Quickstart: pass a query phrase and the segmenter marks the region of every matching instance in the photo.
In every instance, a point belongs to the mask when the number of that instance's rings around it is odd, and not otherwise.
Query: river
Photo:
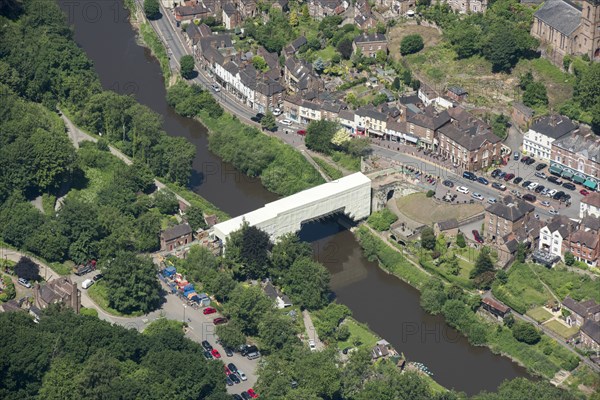
[[[339,301],[349,307],[357,320],[367,323],[376,333],[387,340],[399,351],[403,352],[408,359],[422,362],[435,374],[434,378],[443,386],[472,394],[483,390],[494,391],[503,380],[527,375],[524,369],[506,358],[492,354],[489,349],[471,346],[464,337],[446,325],[443,318],[429,315],[420,308],[418,291],[397,278],[386,273],[365,258],[354,236],[334,222],[330,221],[306,225],[301,232],[301,237],[314,245],[316,257],[326,266],[332,275],[331,286]],[[258,179],[247,178],[207,149],[207,129],[198,122],[178,115],[166,104],[166,93],[159,64],[146,49],[137,44],[135,32],[127,21],[127,11],[123,9],[121,1],[102,1],[84,0],[80,2],[60,0],[59,4],[69,16],[69,23],[75,27],[75,39],[93,62],[104,88],[134,95],[138,101],[162,115],[164,129],[168,134],[185,137],[196,145],[197,151],[191,185],[193,190],[233,217],[255,209],[278,198],[263,187]]]

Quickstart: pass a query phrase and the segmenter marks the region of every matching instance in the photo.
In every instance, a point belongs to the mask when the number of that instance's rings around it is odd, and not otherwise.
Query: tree
[[[444,262],[445,265],[448,269],[451,274],[457,276],[460,272],[460,266],[459,261],[457,256],[453,253],[451,257],[447,258]]]
[[[194,67],[195,69],[195,64],[193,56],[189,55],[185,55],[181,57],[180,62],[180,72],[182,76],[186,79],[190,79],[193,77]],[[144,0],[147,1],[149,0]]]
[[[454,50],[455,50],[459,59],[463,59],[471,57],[479,53],[481,49],[481,39],[482,33],[480,27],[467,21],[458,21],[447,29],[443,30],[445,35],[453,46]]]
[[[352,44],[352,40],[349,38],[345,38],[341,40],[340,40],[337,45],[336,47],[337,51],[341,54],[342,58],[346,60],[349,60],[351,56],[353,51]]]
[[[18,277],[23,278],[30,281],[40,281],[41,279],[39,272],[39,266],[28,257],[21,257],[14,267],[14,272]]]
[[[459,248],[465,248],[466,246],[466,242],[463,234],[462,233],[458,233],[456,239],[456,243]]]
[[[226,257],[235,262],[242,264],[241,272],[245,277],[253,279],[265,277],[269,263],[268,254],[271,248],[271,242],[268,234],[260,229],[246,223],[237,231],[233,232],[227,240],[227,248]]]
[[[339,126],[335,121],[323,120],[311,121],[307,128],[307,132],[305,141],[306,145],[309,149],[323,153],[328,155],[333,149],[332,140],[335,134],[339,130]]]
[[[268,64],[262,56],[257,55],[252,58],[252,63],[255,69],[261,72],[267,72],[269,68]]]
[[[568,266],[572,266],[575,262],[575,258],[573,254],[569,251],[566,251],[564,255],[565,264]]]
[[[432,228],[428,227],[425,227],[421,232],[421,246],[426,249],[428,250],[432,250],[435,248],[436,242],[436,238]]]
[[[271,257],[272,270],[271,273],[275,279],[280,276],[290,269],[295,260],[302,258],[308,258],[312,256],[313,251],[309,243],[300,241],[298,235],[294,233],[290,233],[281,237],[273,247]]]
[[[252,336],[257,334],[259,324],[268,313],[273,311],[274,306],[272,301],[266,296],[258,286],[246,287],[239,285],[232,292],[229,300],[226,304],[225,312],[232,320],[238,324],[244,334]]]
[[[295,27],[299,24],[298,15],[295,9],[289,12],[289,22],[290,26]]]
[[[524,263],[526,258],[527,253],[527,249],[524,243],[519,243],[517,249],[516,260],[517,262]]]
[[[549,100],[548,99],[547,92],[546,88],[544,84],[540,82],[532,82],[527,86],[523,95],[523,103],[530,107],[543,106],[548,105]]]
[[[276,119],[274,115],[271,111],[267,111],[263,118],[261,119],[260,123],[262,128],[266,130],[273,131],[277,130],[277,124]]]
[[[353,138],[345,144],[345,151],[349,154],[354,157],[360,157],[365,156],[370,153],[371,149],[371,145],[368,138],[364,138],[357,137]]]
[[[592,108],[600,103],[600,64],[596,63],[593,63],[583,70],[576,82],[575,87],[575,93],[574,95],[575,99],[579,101],[584,110],[591,110]]]
[[[471,272],[469,277],[474,278],[479,275],[485,272],[493,271],[494,267],[493,261],[491,259],[488,248],[484,247],[480,252],[475,263],[475,268]]]
[[[46,260],[51,262],[64,260],[69,247],[69,241],[62,232],[59,223],[54,219],[49,219],[40,228],[32,232],[26,239],[23,248],[28,251],[32,252],[42,257]]]
[[[376,26],[376,30],[378,34],[385,34],[387,30],[386,25],[380,22],[378,22]]]
[[[294,324],[289,316],[276,313],[267,313],[258,326],[258,332],[261,342],[261,348],[270,353],[280,350],[288,346],[300,343],[296,335],[296,330]]]
[[[507,130],[510,123],[510,119],[506,115],[502,114],[494,114],[491,120],[492,130],[495,135],[504,140],[507,136]]]
[[[523,342],[531,345],[537,343],[541,338],[540,334],[536,328],[532,324],[523,322],[516,322],[511,328],[514,338],[521,342]]]
[[[324,306],[328,303],[329,286],[329,273],[323,265],[309,258],[300,258],[295,260],[290,269],[284,272],[282,278],[284,282],[286,290],[293,302],[299,304],[301,307],[311,309],[318,309]]]
[[[303,4],[301,10],[302,14],[302,18],[304,21],[308,21],[310,17],[308,5],[307,4]]]
[[[496,279],[502,284],[506,284],[508,281],[508,275],[505,270],[499,270],[496,274]]]
[[[169,190],[165,189],[160,189],[154,196],[154,204],[163,215],[171,215],[176,214],[179,208],[179,202],[176,197],[174,193]]]
[[[376,62],[382,65],[383,66],[387,61],[387,55],[386,51],[382,50],[378,50],[376,53],[376,57],[375,58]]]
[[[430,279],[424,284],[421,294],[420,303],[423,308],[428,312],[432,314],[436,315],[441,312],[444,305],[447,299],[443,282],[438,279]]]
[[[185,218],[188,223],[194,232],[201,228],[204,229],[208,227],[204,219],[204,214],[201,208],[192,204],[191,206],[187,207],[185,211]]]
[[[224,347],[228,347],[232,349],[236,349],[240,346],[246,343],[246,338],[242,332],[240,327],[233,321],[229,323],[224,325],[218,325],[216,328],[216,334],[219,338],[221,342]]]
[[[322,73],[325,68],[325,64],[322,58],[320,57],[318,57],[313,64],[313,67],[318,74]]]
[[[147,313],[159,307],[161,300],[161,287],[156,277],[157,270],[155,265],[150,258],[137,256],[133,253],[121,251],[111,260],[106,261],[103,268],[105,278],[104,282],[107,288],[109,306],[125,314],[130,314],[134,312],[140,312]]]
[[[400,52],[403,56],[416,53],[420,51],[424,48],[424,44],[422,36],[418,34],[412,34],[404,37],[401,42],[400,47]]]
[[[519,76],[519,88],[524,91],[526,90],[529,85],[535,81],[534,77],[531,71],[527,71],[527,72]]]
[[[401,87],[401,82],[399,77],[397,76],[396,76],[393,81],[392,86],[393,89],[397,91],[399,91]]]
[[[147,18],[152,19],[158,19],[160,16],[160,12],[159,1],[157,0],[144,0],[144,12]]]

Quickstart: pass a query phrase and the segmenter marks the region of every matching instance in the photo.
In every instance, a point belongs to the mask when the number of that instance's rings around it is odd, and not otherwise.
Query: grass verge
[[[165,82],[169,81],[171,74],[169,59],[167,52],[162,42],[158,36],[149,23],[141,23],[139,31],[142,39],[146,45],[151,51],[154,56],[158,59],[163,75]]]
[[[312,157],[313,159],[325,173],[327,175],[333,180],[335,180],[339,179],[344,176],[343,175],[342,171],[332,166],[326,161],[320,158],[315,156],[316,157]]]

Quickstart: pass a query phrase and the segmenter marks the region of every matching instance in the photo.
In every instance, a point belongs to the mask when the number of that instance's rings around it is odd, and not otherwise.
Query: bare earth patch
[[[441,40],[441,35],[436,28],[419,25],[406,25],[399,25],[391,28],[387,35],[388,41],[388,46],[390,50],[390,54],[398,61],[400,58],[400,43],[403,37],[412,34],[418,34],[423,37],[425,48],[437,45]]]
[[[483,205],[479,204],[450,204],[439,201],[432,198],[427,198],[424,193],[415,193],[396,200],[399,210],[408,217],[416,221],[426,225],[430,225],[434,222],[438,221],[442,221],[454,218],[460,220],[475,215],[484,211]]]

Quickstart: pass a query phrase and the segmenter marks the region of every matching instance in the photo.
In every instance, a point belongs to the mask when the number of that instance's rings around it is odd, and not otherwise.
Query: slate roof
[[[225,12],[228,16],[232,16],[236,11],[235,6],[231,3],[226,3],[222,5],[223,12]]]
[[[366,34],[366,33],[356,37],[354,40],[355,43],[361,43],[382,42],[386,42],[387,40],[384,34],[375,33],[371,34]]]
[[[569,3],[562,0],[547,0],[539,10],[533,15],[551,27],[568,36],[569,36],[580,26],[581,10]]]
[[[587,195],[589,196],[584,196],[581,201],[583,203],[593,207],[600,208],[600,192],[594,192]]]
[[[510,308],[490,298],[486,297],[482,299],[482,302],[495,309],[503,313],[510,311]]]
[[[600,219],[592,216],[586,216],[581,220],[581,224],[580,226],[590,230],[600,231]],[[598,197],[600,201],[600,194]]]
[[[163,231],[162,235],[165,241],[169,241],[192,233],[192,230],[189,224],[187,222],[172,227]]]
[[[192,44],[196,45],[202,36],[202,34],[199,27],[195,24],[194,23],[190,23],[186,28],[186,33],[191,40],[192,40]]]
[[[338,117],[341,119],[352,121],[354,120],[354,116],[355,116],[354,112],[351,110],[340,110]]]
[[[318,111],[322,108],[317,104],[312,102],[306,101],[304,101],[301,106],[305,108],[311,109],[314,110]]]
[[[456,86],[450,86],[449,88],[448,86],[448,91],[452,92],[453,93],[458,96],[462,96],[468,94],[468,92],[464,89],[460,87]]]
[[[576,301],[569,296],[567,296],[562,303],[563,306],[569,309],[583,318],[587,318],[590,314],[593,315],[600,312],[600,305],[596,304],[595,300],[590,300],[579,302]]]
[[[570,233],[576,229],[578,224],[573,221],[567,217],[561,215],[557,215],[552,218],[546,225],[548,229],[551,233],[558,231],[563,239],[566,239]]]
[[[408,118],[408,122],[433,130],[436,130],[450,121],[450,116],[446,110],[445,110],[439,114],[430,104],[422,113],[414,114]]]
[[[580,128],[579,132],[575,131],[570,135],[565,136],[558,139],[553,142],[553,146],[556,146],[569,152],[579,154],[596,163],[600,163],[600,137],[595,135],[590,131],[589,133]]]
[[[498,202],[487,207],[486,210],[490,213],[498,216],[509,221],[514,222],[519,220],[524,217],[531,212],[536,208],[531,204],[517,199],[513,199],[508,195],[503,202]]]
[[[177,15],[184,16],[192,16],[200,14],[208,13],[209,9],[200,4],[197,4],[193,6],[179,6],[175,8],[175,11]]]
[[[536,120],[531,126],[531,130],[554,139],[559,139],[577,128],[569,118],[559,115],[553,115],[549,116],[544,116]]]
[[[339,113],[341,107],[339,103],[328,102],[324,102],[321,108],[325,111],[335,113]]]
[[[513,107],[526,116],[530,118],[535,114],[535,111],[531,108],[527,106],[520,102],[513,102]]]
[[[396,121],[392,119],[390,120],[389,118],[386,125],[386,129],[389,131],[395,131],[393,132],[403,133],[407,132],[407,129],[406,122],[402,122]]]
[[[374,109],[366,107],[361,107],[356,111],[356,115],[382,121],[386,121],[387,119],[386,115]]]
[[[595,321],[591,320],[586,320],[581,329],[584,333],[588,335],[592,340],[598,344],[600,344],[600,322]]]
[[[451,124],[447,124],[439,128],[439,134],[444,135],[469,151],[473,151],[479,149],[487,142],[494,144],[500,142],[501,140],[498,136],[494,135],[488,128],[472,125],[465,129],[461,129],[460,124],[453,123]]]
[[[579,243],[590,249],[595,249],[598,244],[600,237],[598,231],[590,230],[587,231],[583,230],[579,230],[572,234],[570,238],[570,242],[575,243]]]
[[[256,84],[256,91],[264,95],[269,97],[275,94],[281,93],[285,90],[283,86],[276,81],[270,80],[259,80]]]

